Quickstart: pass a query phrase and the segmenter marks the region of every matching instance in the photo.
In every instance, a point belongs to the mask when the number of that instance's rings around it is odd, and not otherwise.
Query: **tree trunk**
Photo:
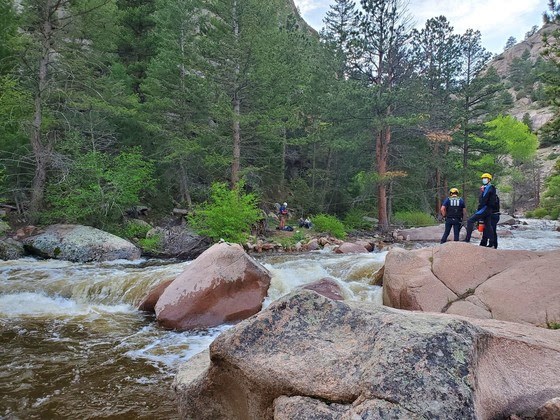
[[[285,184],[286,162],[287,142],[287,132],[286,127],[282,127],[282,145],[281,158],[280,181],[280,189],[283,193]]]
[[[29,209],[31,221],[36,222],[43,204],[46,181],[47,168],[50,158],[50,147],[48,139],[42,135],[42,120],[43,95],[46,90],[48,82],[48,70],[52,45],[53,25],[52,20],[56,11],[56,7],[53,7],[53,0],[45,0],[45,5],[43,9],[43,13],[40,33],[41,37],[41,55],[39,59],[38,78],[37,90],[34,100],[34,113],[30,139],[35,161],[35,168],[34,177],[32,183],[30,205]]]
[[[186,203],[188,209],[192,207],[192,202],[190,194],[189,184],[187,172],[184,164],[181,160],[180,165],[180,170],[181,174],[180,181],[180,190],[181,198],[182,202]]]
[[[387,209],[387,186],[385,178],[387,173],[388,153],[389,146],[391,139],[391,127],[384,127],[376,133],[376,156],[377,172],[380,178],[377,189],[378,193],[378,228],[383,232],[387,232],[389,228]]]
[[[240,113],[241,115],[241,101],[239,95],[239,88],[238,83],[240,71],[239,63],[237,63],[235,67],[235,79],[232,103],[233,109],[233,124],[232,128],[233,132],[233,153],[231,177],[232,186],[235,186],[239,181],[241,144]],[[239,24],[237,12],[237,0],[234,0],[232,12],[234,36],[237,42],[239,35]]]

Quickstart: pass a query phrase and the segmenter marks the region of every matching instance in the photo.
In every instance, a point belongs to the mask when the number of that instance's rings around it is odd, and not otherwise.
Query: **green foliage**
[[[550,329],[556,330],[560,329],[560,322],[548,321],[547,324],[547,328]]]
[[[369,212],[355,208],[354,208],[349,211],[346,214],[343,221],[345,226],[350,229],[357,230],[372,230],[374,226],[372,222],[364,219],[364,217],[370,217],[373,212]]]
[[[141,202],[142,194],[150,190],[153,185],[153,163],[147,161],[142,157],[139,149],[134,149],[128,152],[123,152],[115,157],[99,152],[90,152],[79,156],[73,164],[72,168],[60,182],[49,184],[46,198],[50,209],[44,214],[44,222],[63,222],[80,223],[100,227],[119,221],[126,209]]]
[[[145,238],[149,230],[151,230],[151,226],[147,224],[139,223],[132,221],[128,221],[124,226],[121,232],[121,236],[131,240],[134,239],[141,239]]]
[[[488,129],[486,136],[491,143],[496,146],[496,149],[503,154],[509,154],[515,161],[520,162],[527,161],[535,156],[538,145],[537,135],[532,134],[528,126],[512,117],[499,115],[499,116],[485,124]]]
[[[393,217],[393,221],[398,224],[402,224],[408,227],[414,227],[431,226],[436,224],[434,217],[427,213],[415,211],[403,211],[401,212],[396,212]]]
[[[538,219],[545,217],[549,214],[548,209],[540,207],[535,209],[531,212],[528,212],[526,213],[531,215],[527,217],[539,218]]]
[[[340,221],[334,216],[325,214],[319,214],[312,217],[313,227],[316,232],[327,233],[337,238],[341,239],[346,236],[346,232],[344,224]]]
[[[189,217],[189,222],[198,233],[209,237],[216,241],[222,239],[229,242],[242,243],[247,240],[250,233],[251,226],[261,218],[261,213],[257,205],[257,200],[254,194],[243,192],[244,182],[239,182],[232,190],[224,183],[214,183],[211,188],[211,196],[209,201],[196,207],[194,214]]]
[[[151,252],[156,252],[160,249],[161,245],[161,239],[159,236],[155,235],[147,238],[143,238],[138,240],[138,244],[144,251]]]

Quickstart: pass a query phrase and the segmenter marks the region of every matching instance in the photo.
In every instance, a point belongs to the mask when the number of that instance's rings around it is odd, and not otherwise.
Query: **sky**
[[[481,31],[483,46],[492,53],[501,53],[509,37],[514,36],[518,42],[523,40],[527,32],[535,25],[542,27],[542,13],[548,10],[548,0],[408,0],[408,9],[416,27],[423,27],[427,19],[441,15],[445,16],[458,34],[462,34],[469,28]],[[334,4],[334,0],[294,0],[303,18],[313,27],[318,30],[322,29],[324,16],[330,4]],[[359,0],[355,0],[355,4],[359,4]]]

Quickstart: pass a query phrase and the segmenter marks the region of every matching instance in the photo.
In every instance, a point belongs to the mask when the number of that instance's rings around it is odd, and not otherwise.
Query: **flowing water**
[[[0,419],[33,419],[56,418],[89,419],[177,419],[176,404],[171,386],[177,365],[208,346],[215,337],[228,326],[194,332],[174,332],[159,328],[152,317],[135,309],[148,290],[163,281],[175,278],[189,262],[173,263],[161,261],[146,261],[79,264],[53,260],[22,259],[0,263]],[[381,288],[369,285],[374,273],[382,266],[386,253],[337,255],[327,251],[293,255],[256,256],[269,269],[273,277],[265,306],[301,285],[330,276],[341,285],[345,299],[367,301],[381,304]],[[500,248],[546,250],[560,248],[560,233],[553,222],[529,221],[529,225],[512,229],[512,236],[501,238]]]

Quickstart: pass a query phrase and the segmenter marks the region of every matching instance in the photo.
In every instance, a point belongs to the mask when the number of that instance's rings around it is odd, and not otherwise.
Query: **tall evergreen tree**
[[[352,42],[351,59],[351,70],[357,78],[370,87],[372,95],[375,101],[370,115],[375,146],[375,168],[378,177],[377,200],[379,226],[382,231],[387,231],[389,226],[389,218],[387,206],[387,189],[390,178],[389,158],[394,126],[403,122],[395,118],[395,112],[397,105],[398,92],[402,85],[402,81],[410,76],[410,69],[406,49],[409,38],[408,21],[403,3],[399,0],[362,0],[361,5],[364,12],[361,16],[359,30]]]

